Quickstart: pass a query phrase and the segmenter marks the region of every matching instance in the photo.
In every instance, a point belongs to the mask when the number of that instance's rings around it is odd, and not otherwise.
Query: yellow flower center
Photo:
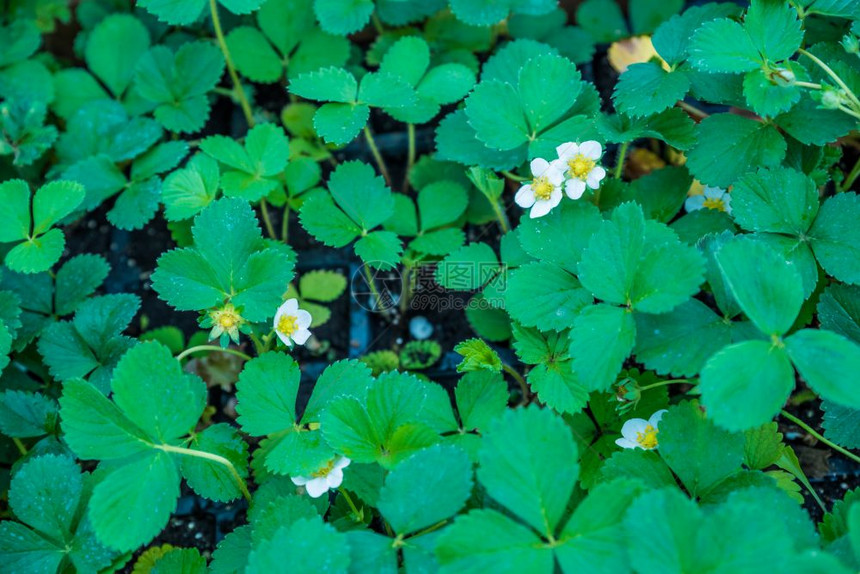
[[[297,316],[283,315],[279,320],[277,326],[277,330],[284,335],[288,337],[291,336],[298,331]]]
[[[713,209],[725,212],[726,208],[725,203],[722,198],[706,198],[704,202],[703,207],[709,209]]]
[[[582,154],[578,154],[572,159],[568,161],[569,171],[572,176],[581,180],[587,180],[588,175],[595,166],[595,161],[586,157]]]
[[[537,200],[542,200],[544,201],[550,199],[554,186],[549,181],[546,176],[540,176],[533,179],[532,184],[532,189]]]
[[[642,448],[648,450],[656,448],[658,445],[657,433],[660,431],[649,424],[645,428],[644,432],[637,433],[637,442]]]
[[[227,304],[221,309],[210,312],[213,322],[224,331],[228,331],[241,324],[243,320],[232,304]]]
[[[332,458],[327,462],[325,466],[312,473],[312,477],[316,478],[323,477],[329,474],[333,470],[335,463],[335,458]]]

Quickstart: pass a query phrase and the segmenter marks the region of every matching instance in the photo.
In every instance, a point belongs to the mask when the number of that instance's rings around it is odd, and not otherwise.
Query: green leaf
[[[577,7],[576,18],[577,23],[591,34],[597,42],[604,42],[611,43],[626,35],[628,31],[625,19],[619,7],[613,0],[587,0]]]
[[[441,181],[432,183],[419,190],[417,201],[421,222],[421,230],[426,231],[450,224],[457,220],[467,207],[469,199],[466,190],[459,184],[449,181]]]
[[[513,86],[497,81],[481,81],[467,98],[465,111],[469,124],[475,131],[477,138],[488,146],[502,151],[514,149],[528,142],[531,132],[518,94]]]
[[[441,566],[440,572],[444,574],[452,574],[460,572],[549,572],[553,570],[554,562],[553,553],[531,529],[510,519],[500,512],[489,509],[477,509],[457,519],[452,526],[445,530],[439,539],[436,552]]]
[[[301,420],[302,423],[318,422],[322,412],[333,398],[342,395],[349,395],[363,399],[372,383],[371,372],[369,368],[359,361],[353,360],[344,360],[333,363],[326,368],[317,380]]]
[[[338,103],[327,103],[319,108],[314,115],[313,123],[316,133],[328,143],[343,145],[351,142],[367,123],[369,117],[370,109],[367,105],[344,104]]]
[[[624,524],[627,535],[628,549],[632,567],[643,574],[656,574],[660,572],[678,572],[693,571],[697,568],[696,538],[703,522],[701,513],[695,503],[676,488],[653,491],[640,497],[632,503],[625,517]],[[649,536],[642,536],[642,528],[644,524],[649,525]]]
[[[334,301],[343,293],[347,286],[347,281],[344,275],[335,271],[315,270],[302,274],[299,283],[299,288],[303,299],[310,299],[315,301],[328,302]]]
[[[489,371],[480,370],[465,373],[461,378],[455,389],[456,403],[463,429],[468,430],[480,429],[485,430],[492,420],[504,410],[508,400],[508,394],[507,385],[499,374]]]
[[[281,303],[284,289],[292,277],[293,254],[290,249],[265,243],[256,217],[247,202],[236,199],[221,199],[211,204],[196,217],[192,230],[195,247],[169,251],[159,258],[158,267],[153,275],[153,287],[160,297],[179,310],[202,310],[232,302],[247,321],[262,321],[272,317]]]
[[[116,98],[120,98],[133,79],[137,62],[150,46],[149,32],[140,20],[129,14],[113,14],[101,21],[89,34],[84,55],[89,68],[108,88]],[[119,45],[123,45],[122,51],[115,48]]]
[[[570,333],[570,355],[573,359],[573,370],[588,390],[604,390],[614,383],[623,364],[632,351],[636,337],[636,327],[632,314],[626,309],[605,304],[599,304],[587,308],[578,316]]]
[[[300,220],[303,227],[318,240],[331,247],[342,247],[348,244],[361,235],[362,229],[355,223],[342,211],[335,204],[330,196],[322,194],[317,194],[303,203],[300,213]]]
[[[328,186],[334,200],[343,211],[364,230],[368,231],[380,225],[394,213],[394,203],[391,193],[382,177],[378,176],[370,165],[359,161],[352,161],[340,164],[330,177]]]
[[[4,566],[9,568],[9,571],[45,574],[57,572],[65,556],[64,549],[47,540],[34,531],[18,523],[7,520],[0,523],[0,552],[4,557]]]
[[[761,116],[772,117],[788,110],[801,99],[802,90],[795,85],[782,85],[778,79],[774,79],[774,72],[769,72],[759,69],[747,73],[744,77],[743,86],[744,95],[751,109]],[[805,75],[800,67],[796,64],[786,63],[787,72],[803,78]]]
[[[747,316],[767,335],[778,336],[785,334],[794,322],[803,302],[803,293],[800,275],[797,271],[775,252],[761,243],[747,238],[737,238],[725,244],[715,255],[717,263],[734,297]]]
[[[660,455],[680,479],[691,496],[701,496],[720,482],[740,469],[744,454],[744,436],[739,433],[731,433],[717,427],[705,415],[695,402],[685,402],[669,408],[668,412],[663,416],[659,426],[659,443]]]
[[[785,141],[773,126],[731,114],[716,114],[704,119],[699,125],[698,144],[689,150],[687,166],[699,181],[705,184],[726,188],[734,183],[741,176],[755,168],[766,167],[774,167],[781,162],[787,149]],[[719,42],[727,42],[724,38]]]
[[[405,534],[423,529],[450,517],[461,509],[471,494],[472,486],[472,464],[466,452],[454,446],[437,445],[416,453],[399,464],[386,478],[385,484],[381,490],[378,505],[379,510],[397,534]],[[434,505],[414,505],[415,497],[434,500]]]
[[[850,132],[854,124],[850,116],[841,111],[819,108],[817,103],[809,97],[802,97],[799,103],[786,112],[773,119],[774,123],[800,142],[809,145],[823,146],[834,141]]]
[[[89,516],[99,538],[106,541],[111,547],[126,553],[147,543],[163,529],[175,508],[179,493],[180,478],[173,460],[167,453],[155,450],[140,454],[109,472],[100,483],[95,486],[89,505]],[[147,480],[141,481],[140,476],[146,476]]]
[[[683,0],[671,0],[667,2],[656,4],[647,0],[633,0],[630,5],[630,15],[633,34],[646,34],[653,33],[658,26],[683,9],[684,5]]]
[[[344,68],[329,67],[313,72],[306,73],[290,80],[289,90],[294,94],[304,98],[320,101],[347,103],[356,103],[358,94],[358,84],[354,76]]]
[[[636,345],[634,351],[637,359],[647,367],[662,375],[670,374],[676,377],[692,377],[698,373],[713,354],[731,342],[731,326],[704,304],[696,299],[691,299],[667,313],[658,315],[636,314]]]
[[[296,423],[296,402],[301,374],[298,366],[289,355],[271,352],[255,358],[246,363],[239,376],[239,380],[236,386],[238,403],[236,409],[239,415],[237,420],[243,431],[253,436],[262,436],[290,428]]]
[[[624,547],[624,541],[619,539],[618,531],[629,505],[643,490],[641,484],[636,481],[618,481],[598,485],[582,500],[565,526],[560,537],[561,544],[554,549],[563,572],[571,573],[580,571],[584,568],[599,568],[601,572],[625,572],[630,570]]]
[[[855,342],[860,344],[860,287],[837,284],[831,284],[821,296],[817,308],[818,318],[823,328],[841,335]]]
[[[631,64],[620,77],[614,93],[614,99],[620,112],[633,116],[645,116],[660,112],[674,105],[676,101],[682,100],[690,88],[690,82],[682,71],[667,72],[658,64],[651,62]]]
[[[83,488],[83,483],[80,470],[72,458],[67,456],[45,455],[31,459],[14,474],[9,491],[9,504],[18,519],[45,535],[58,540],[70,539],[77,509]]]
[[[332,34],[345,36],[358,31],[367,23],[374,9],[374,4],[372,0],[314,0],[314,11],[323,29]]]
[[[364,263],[376,269],[386,270],[396,268],[400,260],[400,256],[403,249],[399,238],[395,233],[387,231],[374,231],[363,237],[357,241],[354,247],[356,255],[360,257]]]
[[[523,248],[528,254],[542,261],[556,264],[573,273],[577,272],[577,266],[590,239],[603,222],[598,209],[588,202],[564,202],[544,217],[532,219],[524,218],[516,229]],[[548,240],[549,236],[555,240]]]
[[[860,409],[860,400],[851,383],[853,375],[851,373],[860,367],[860,346],[853,342],[837,334],[822,330],[804,329],[785,339],[785,346],[792,361],[806,382],[824,398],[853,409]]]
[[[634,479],[653,489],[669,487],[673,489],[677,487],[676,479],[667,465],[656,452],[637,449],[624,449],[615,452],[605,462],[600,470],[603,480],[608,481],[619,479]]]
[[[240,498],[242,494],[234,476],[224,464],[195,456],[183,456],[181,460],[181,471],[189,486],[199,495],[215,501],[226,502]],[[232,463],[240,477],[247,477],[248,457],[248,446],[234,427],[224,423],[219,423],[208,427],[200,433],[195,435],[189,446],[190,448],[220,456]]]
[[[51,433],[57,423],[58,406],[56,402],[42,394],[15,390],[6,390],[0,394],[0,432],[8,436],[17,438],[36,437]]]
[[[436,280],[447,289],[465,291],[473,290],[479,288],[495,277],[499,270],[499,263],[495,253],[491,247],[484,243],[472,243],[457,250],[446,257],[437,265],[436,274]]]
[[[777,168],[773,169],[763,169],[743,177],[732,189],[732,213],[738,224],[748,230],[801,235],[805,234],[815,219],[819,208],[817,189],[813,181],[802,173],[789,168]]]
[[[406,108],[415,104],[415,91],[406,80],[398,76],[381,72],[364,74],[359,85],[358,99],[360,102],[374,107],[394,109]]]
[[[175,53],[165,46],[154,46],[139,60],[136,70],[135,83],[141,97],[156,105],[154,113],[156,120],[169,130],[182,133],[194,132],[202,128],[209,115],[209,104],[205,96],[219,82],[224,70],[224,60],[220,50],[213,44],[200,41],[184,43]]]
[[[209,571],[206,566],[206,560],[196,548],[171,548],[164,554],[157,558],[150,571],[151,574],[167,574],[171,573],[188,574],[205,574]]]
[[[454,351],[462,356],[463,360],[457,367],[458,372],[480,371],[485,370],[496,372],[502,370],[502,363],[497,353],[492,349],[482,339],[469,339],[456,345]]]
[[[380,72],[396,75],[407,81],[411,86],[415,87],[425,74],[430,64],[430,48],[422,37],[407,36],[394,43],[385,54],[379,67]]]
[[[860,444],[860,409],[852,409],[824,399],[820,405],[824,413],[822,424],[824,431],[825,437],[844,447],[856,449]]]
[[[465,110],[457,110],[442,119],[436,131],[436,137],[437,159],[453,161],[467,165],[476,165],[486,168],[501,170],[511,169],[525,161],[527,152],[525,144],[508,151],[500,152],[487,146],[477,138],[475,129],[470,126]]]
[[[225,40],[237,70],[245,77],[255,82],[268,83],[276,82],[284,73],[284,62],[263,34],[255,28],[248,26],[239,26],[230,31]]]
[[[778,424],[774,421],[756,428],[750,429],[745,432],[744,463],[749,469],[761,470],[775,464],[782,454],[782,434],[778,432]]]
[[[513,319],[528,327],[537,327],[542,330],[553,330],[560,331],[572,326],[577,315],[587,306],[592,304],[593,300],[591,295],[572,274],[550,263],[534,262],[518,268],[510,272],[505,292],[506,309]]]
[[[549,411],[531,407],[515,411],[509,411],[494,420],[484,435],[479,457],[478,477],[490,496],[544,535],[552,536],[561,518],[578,476],[577,450],[570,431],[561,418]],[[542,444],[541,450],[533,449],[533,444]]]
[[[168,443],[185,434],[194,427],[202,413],[206,400],[206,387],[198,377],[183,372],[180,364],[165,346],[153,341],[139,344],[129,350],[117,364],[112,382],[113,400],[130,420],[151,436]]]
[[[771,420],[782,408],[794,387],[794,375],[788,355],[783,348],[758,340],[740,342],[726,347],[711,357],[702,370],[700,385],[703,402],[717,424],[732,431],[746,430],[763,424]]]
[[[763,60],[758,48],[742,25],[727,18],[707,22],[696,31],[692,39],[690,50],[690,59],[694,66],[704,71],[711,73],[727,72],[731,73],[752,71],[762,64]]]
[[[757,50],[771,61],[781,61],[792,57],[801,46],[804,34],[801,28],[797,10],[792,6],[779,2],[773,2],[769,0],[757,0],[752,2],[744,18],[744,26]]]
[[[637,203],[641,204],[645,218],[652,218],[666,224],[678,214],[686,198],[693,181],[692,177],[686,169],[671,166],[657,170],[638,178],[631,183],[630,190]]]
[[[7,267],[11,270],[24,273],[36,273],[48,270],[58,261],[62,254],[65,246],[65,239],[62,231],[58,229],[52,229],[42,235],[20,243],[7,253],[5,261]]]
[[[860,215],[860,199],[854,192],[845,192],[832,197],[823,203],[816,219],[809,231],[810,243],[817,260],[828,274],[847,283],[860,284],[860,231],[854,223]]]
[[[572,62],[564,57],[548,54],[544,54],[528,61],[519,71],[518,88],[520,100],[532,134],[545,130],[564,115],[573,105],[582,88],[581,76]],[[552,82],[551,86],[547,86],[547,82]]]
[[[64,391],[60,401],[64,439],[75,454],[82,459],[107,459],[122,458],[134,453],[149,450],[146,434],[127,419],[117,406],[109,400],[91,384],[81,380],[71,380],[64,383]]]
[[[173,171],[165,179],[162,185],[162,197],[165,207],[165,212],[168,220],[175,221],[187,219],[195,215],[215,200],[219,189],[220,181],[220,171],[217,162],[207,155],[197,154],[188,162],[184,168]]]

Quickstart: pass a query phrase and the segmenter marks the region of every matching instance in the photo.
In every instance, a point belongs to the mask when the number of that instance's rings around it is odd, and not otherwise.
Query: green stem
[[[12,440],[22,456],[26,456],[28,452],[27,448],[25,446],[19,438],[13,437],[12,436]]]
[[[629,141],[623,143],[620,149],[616,166],[614,172],[614,179],[620,179],[623,173],[623,169],[627,152],[630,143]]]
[[[362,515],[357,508],[354,502],[344,488],[339,488],[339,492],[344,498],[348,504],[357,521],[360,521]]]
[[[409,187],[409,177],[415,162],[416,155],[415,126],[411,123],[407,123],[408,146],[407,165],[402,186],[402,190],[404,193],[408,191]]]
[[[860,101],[854,93],[848,87],[840,77],[826,64],[821,60],[806,50],[801,48],[797,51],[809,58],[826,72],[846,94],[856,107],[860,109]]]
[[[268,210],[268,205],[264,196],[260,201],[261,212],[265,225],[268,234],[271,239],[278,239],[276,234],[272,223],[270,217]]]
[[[183,448],[165,444],[160,444],[153,446],[160,450],[186,456],[190,456],[209,460],[220,464],[226,467],[230,472],[237,484],[241,492],[247,501],[251,502],[251,495],[245,482],[239,474],[232,462],[222,456],[207,452],[193,449]]]
[[[849,108],[843,105],[839,105],[837,109],[857,119],[860,119],[860,113]]]
[[[217,351],[235,355],[247,360],[251,360],[250,356],[238,350],[230,348],[224,348],[214,345],[196,345],[198,346],[191,347],[183,351],[175,358],[180,361],[192,353],[200,351]]]
[[[523,406],[527,404],[529,399],[529,389],[527,384],[524,378],[515,370],[510,366],[504,363],[503,362],[502,366],[505,372],[509,374],[519,384],[523,396],[520,405]]]
[[[524,177],[516,175],[509,171],[505,171],[501,171],[503,176],[514,181],[518,182],[522,182],[529,181],[531,178]]]
[[[650,384],[638,389],[641,392],[651,389],[669,385],[674,384],[679,384],[688,383],[692,382],[688,379],[672,379]]]
[[[849,190],[860,173],[860,157],[854,165],[852,169],[846,177],[844,181],[840,186],[843,191]]]
[[[228,71],[234,86],[235,91],[249,127],[254,127],[254,121],[252,111],[244,89],[241,84],[233,62],[223,34],[217,8],[217,0],[210,0],[210,9],[214,30],[221,50],[224,56]]]
[[[365,124],[364,131],[364,135],[372,154],[379,169],[389,187],[391,186],[391,179],[386,165],[379,151],[369,127]]]
[[[381,296],[378,291],[372,276],[368,265],[364,264],[362,267],[365,277],[374,299],[375,303],[375,307],[377,311],[385,313],[382,309],[382,301]]]
[[[443,520],[439,522],[415,533],[407,536],[407,539],[412,538],[420,537],[421,536],[437,530],[443,527],[448,524],[448,520]]]
[[[809,425],[785,410],[781,411],[782,416],[791,421],[803,429],[809,434],[832,449],[840,453],[854,461],[860,464],[860,457],[841,447],[830,441],[810,427]]]
[[[377,14],[373,12],[371,17],[373,25],[378,34],[384,34],[384,28]]]
[[[407,312],[412,292],[412,282],[413,278],[412,271],[413,268],[411,264],[404,264],[404,267],[402,275],[402,282],[401,295],[399,305],[401,316]]]
[[[810,89],[821,90],[822,88],[821,84],[802,81],[795,81],[793,85],[800,87],[805,87]]]
[[[502,229],[504,235],[510,231],[510,225],[507,216],[505,212],[502,208],[500,204],[498,199],[491,199],[490,202]]]

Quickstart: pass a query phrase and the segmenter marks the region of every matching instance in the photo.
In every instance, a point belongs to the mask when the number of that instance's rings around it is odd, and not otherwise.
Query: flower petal
[[[718,199],[722,197],[726,193],[723,189],[716,187],[706,186],[703,191],[703,195],[707,198],[714,199]]]
[[[556,147],[556,151],[560,160],[566,163],[569,160],[579,153],[579,146],[574,142],[567,142]]]
[[[704,195],[694,195],[696,196],[691,196],[686,199],[684,205],[686,211],[689,212],[700,210],[704,207],[705,198]]]
[[[295,298],[291,298],[284,302],[282,306],[285,313],[294,316],[298,310],[298,300]]]
[[[342,469],[333,468],[326,476],[327,485],[329,489],[334,489],[338,488],[341,484],[343,480],[344,474]]]
[[[615,440],[615,444],[621,447],[626,449],[630,449],[641,448],[639,444],[635,441],[623,437]]]
[[[345,457],[341,457],[336,460],[333,469],[341,469],[345,468],[351,464],[351,459]]]
[[[530,214],[530,218],[536,218],[541,217],[545,215],[551,211],[554,206],[551,200],[537,201],[531,209]]]
[[[276,333],[280,340],[288,347],[292,347],[293,342],[290,338],[279,331],[276,330]]]
[[[528,208],[535,204],[535,197],[531,184],[526,184],[519,189],[515,195],[515,202],[521,207]]]
[[[550,165],[548,161],[542,158],[536,158],[531,161],[530,166],[531,172],[535,177],[539,177],[545,175],[546,171],[549,169]]]
[[[546,175],[549,181],[552,185],[556,187],[560,186],[564,180],[564,173],[563,169],[559,169],[559,166],[556,164],[552,164]]]
[[[560,188],[556,187],[552,192],[548,202],[551,203],[552,208],[554,208],[560,203],[563,196],[562,192]]]
[[[307,328],[300,328],[291,336],[294,342],[299,345],[304,345],[308,338],[310,337],[311,333]]]
[[[634,418],[626,421],[621,430],[622,436],[632,441],[636,442],[638,433],[644,433],[645,429],[649,423],[646,419]]]
[[[731,215],[732,211],[731,204],[731,195],[727,193],[723,196],[723,202],[725,210],[727,214]]]
[[[657,428],[661,420],[663,415],[668,411],[665,409],[661,409],[654,413],[650,418],[648,422],[652,427]]]
[[[309,327],[312,322],[312,318],[311,314],[307,311],[302,309],[298,309],[296,313],[297,325],[300,329],[305,329]]]
[[[598,189],[601,181],[605,178],[606,172],[604,168],[600,166],[595,166],[589,173],[587,177],[587,185],[592,189]]]
[[[569,179],[565,184],[565,192],[567,196],[574,200],[578,199],[582,196],[585,191],[586,187],[586,183],[578,179]]]
[[[295,485],[300,486],[307,484],[311,479],[306,477],[297,476],[295,477],[290,477],[291,480]]]
[[[584,142],[579,146],[579,153],[587,158],[592,160],[596,160],[600,158],[602,154],[602,148],[599,142],[592,140]]]
[[[318,498],[327,492],[329,488],[326,477],[318,477],[308,482],[305,487],[309,495],[313,498]]]

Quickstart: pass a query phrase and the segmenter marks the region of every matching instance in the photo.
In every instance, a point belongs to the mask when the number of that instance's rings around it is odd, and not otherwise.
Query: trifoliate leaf
[[[457,367],[458,372],[480,371],[485,370],[496,372],[502,370],[502,363],[497,353],[492,349],[482,339],[469,339],[455,346],[454,351],[462,356],[463,360]]]
[[[136,86],[141,96],[157,106],[154,112],[156,120],[169,130],[182,133],[198,131],[209,117],[209,103],[205,96],[218,82],[224,70],[224,60],[220,51],[215,45],[202,42],[190,42],[182,45],[175,53],[165,46],[155,46],[141,58],[136,69]]]
[[[162,199],[164,203],[166,216],[171,221],[180,221],[194,216],[216,199],[220,184],[220,172],[217,162],[207,155],[197,154],[188,162],[184,168],[176,170],[166,177],[162,185]]]
[[[357,224],[365,231],[371,230],[381,224],[392,215],[394,208],[394,202],[390,191],[381,177],[376,175],[372,167],[365,163],[357,161],[342,163],[332,174],[328,182],[328,186],[333,198],[340,208]]]
[[[303,203],[300,213],[300,219],[303,227],[318,240],[331,247],[342,247],[348,244],[361,235],[362,229],[337,207],[331,197],[323,194],[318,194]]]

